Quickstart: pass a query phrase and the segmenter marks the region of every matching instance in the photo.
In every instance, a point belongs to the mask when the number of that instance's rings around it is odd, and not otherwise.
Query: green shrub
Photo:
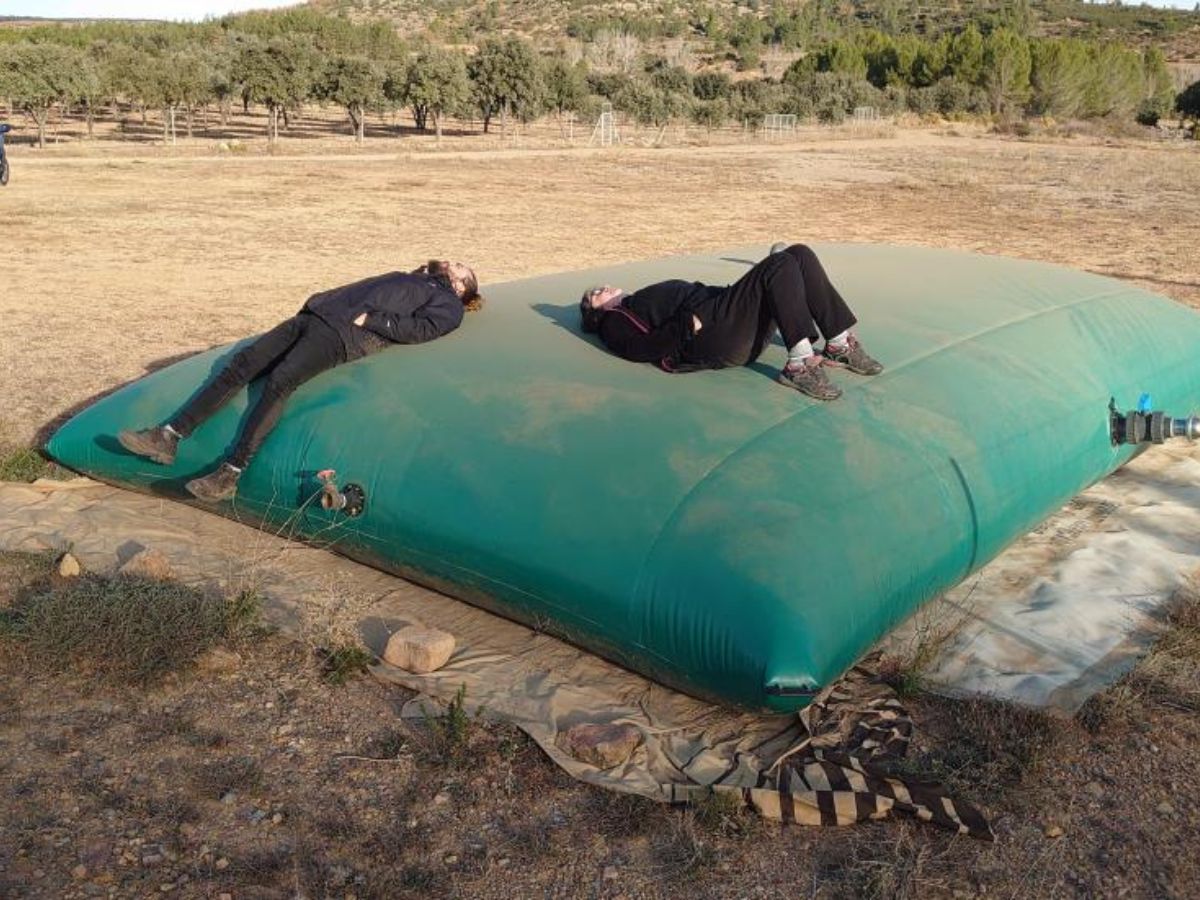
[[[1140,103],[1135,116],[1137,122],[1142,125],[1150,127],[1156,127],[1161,119],[1170,111],[1168,103],[1160,98],[1147,98]]]
[[[172,582],[122,576],[113,578],[87,574],[64,584],[42,582],[23,593],[9,611],[6,632],[23,646],[30,659],[56,670],[78,667],[119,681],[146,683],[187,666],[205,651],[220,643],[236,642],[257,631],[260,611],[259,597],[250,591],[229,597]]]
[[[374,656],[359,644],[344,644],[323,652],[322,673],[324,680],[331,684],[342,685],[359,675],[368,673],[370,664],[374,661]]]
[[[859,106],[870,106],[882,109],[889,107],[886,94],[865,80],[844,72],[816,72],[804,79],[792,80],[792,95],[788,111],[803,117],[816,117],[820,122],[836,124],[842,122],[850,111]]]
[[[0,455],[0,481],[19,482],[31,482],[39,478],[46,477],[51,472],[51,464],[35,450],[28,448],[22,448]]]

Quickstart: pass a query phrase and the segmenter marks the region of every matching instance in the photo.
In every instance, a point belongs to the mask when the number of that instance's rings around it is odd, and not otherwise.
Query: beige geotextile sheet
[[[308,546],[178,503],[78,479],[67,482],[0,484],[0,550],[71,549],[88,570],[108,571],[145,546],[165,552],[182,581],[216,583],[228,590],[255,587],[267,598],[267,618],[287,632],[320,640],[332,632],[357,633],[379,654],[391,632],[413,622],[453,632],[458,647],[446,668],[422,677],[380,664],[377,675],[421,692],[406,712],[416,715],[428,698],[444,702],[465,684],[467,704],[512,721],[532,736],[553,759],[576,778],[665,800],[674,785],[756,785],[759,775],[802,736],[798,717],[741,714],[674,692],[556,639],[313,546]],[[882,642],[885,650],[908,653],[918,641],[938,641],[930,679],[950,693],[989,694],[1069,712],[1126,670],[1157,634],[1162,605],[1200,564],[1200,448],[1157,447],[1082,495],[950,594],[922,611]],[[603,772],[569,757],[556,746],[557,734],[580,722],[625,722],[637,727],[645,739],[629,762]]]

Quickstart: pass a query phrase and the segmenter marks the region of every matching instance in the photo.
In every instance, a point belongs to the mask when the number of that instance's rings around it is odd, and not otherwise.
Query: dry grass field
[[[470,764],[450,763],[435,740],[395,718],[403,692],[364,678],[338,688],[323,681],[307,650],[275,638],[243,648],[235,664],[139,689],[55,673],[0,644],[0,897],[671,897],[1187,897],[1200,879],[1196,851],[1200,686],[1200,603],[1181,605],[1169,644],[1075,721],[1060,722],[990,704],[952,703],[921,695],[909,701],[922,736],[916,764],[988,807],[1000,840],[988,846],[903,822],[824,832],[764,825],[719,809],[678,812],[589,789],[563,776],[521,735],[490,725],[466,734]],[[577,267],[775,239],[893,242],[953,247],[1057,262],[1126,279],[1200,307],[1200,145],[1095,136],[1024,141],[960,127],[876,133],[810,132],[791,143],[563,150],[554,140],[432,145],[429,141],[285,139],[273,155],[256,143],[229,153],[202,139],[168,148],[122,142],[12,150],[13,181],[0,194],[0,445],[25,446],[64,412],[166,360],[263,329],[320,289],[439,254],[471,261],[486,283]],[[0,609],[42,580],[37,559],[0,559]]]
[[[361,153],[349,139],[283,140],[277,155],[218,154],[212,141],[165,149],[139,144],[61,145],[41,155],[19,146],[12,151],[13,181],[0,194],[3,288],[0,294],[0,440],[23,443],[64,410],[162,360],[252,333],[293,312],[311,292],[441,254],[471,261],[485,283],[599,264],[776,239],[870,241],[937,245],[1052,261],[1129,279],[1200,306],[1200,213],[1194,194],[1200,179],[1200,149],[1192,142],[1156,144],[1093,140],[1040,144],[968,132],[899,130],[890,137],[856,139],[852,131],[807,133],[794,143],[564,151],[514,149],[436,152],[429,141],[369,140]]]

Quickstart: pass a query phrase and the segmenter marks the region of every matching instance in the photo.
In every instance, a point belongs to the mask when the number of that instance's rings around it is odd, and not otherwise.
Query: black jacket
[[[392,343],[413,344],[429,341],[451,332],[460,325],[464,315],[463,303],[444,278],[430,275],[393,272],[315,294],[305,303],[302,311],[314,314],[335,330],[348,345],[357,341],[362,328]],[[367,319],[361,328],[353,324],[355,318],[364,313]]]
[[[653,284],[623,298],[620,304],[602,317],[598,330],[599,337],[612,352],[630,361],[655,363],[667,371],[685,371],[709,366],[710,362],[695,357],[692,351],[695,336],[693,316],[700,313],[702,321],[708,317],[703,313],[725,289],[696,282],[671,280]]]

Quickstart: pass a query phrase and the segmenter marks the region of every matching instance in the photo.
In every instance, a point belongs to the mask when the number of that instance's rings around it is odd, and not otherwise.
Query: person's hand
[[[693,314],[693,322],[694,332],[697,333],[701,331],[703,326],[701,321],[697,316]]]
[[[367,316],[365,312],[356,317],[353,321],[353,324],[359,327],[364,327]]]

